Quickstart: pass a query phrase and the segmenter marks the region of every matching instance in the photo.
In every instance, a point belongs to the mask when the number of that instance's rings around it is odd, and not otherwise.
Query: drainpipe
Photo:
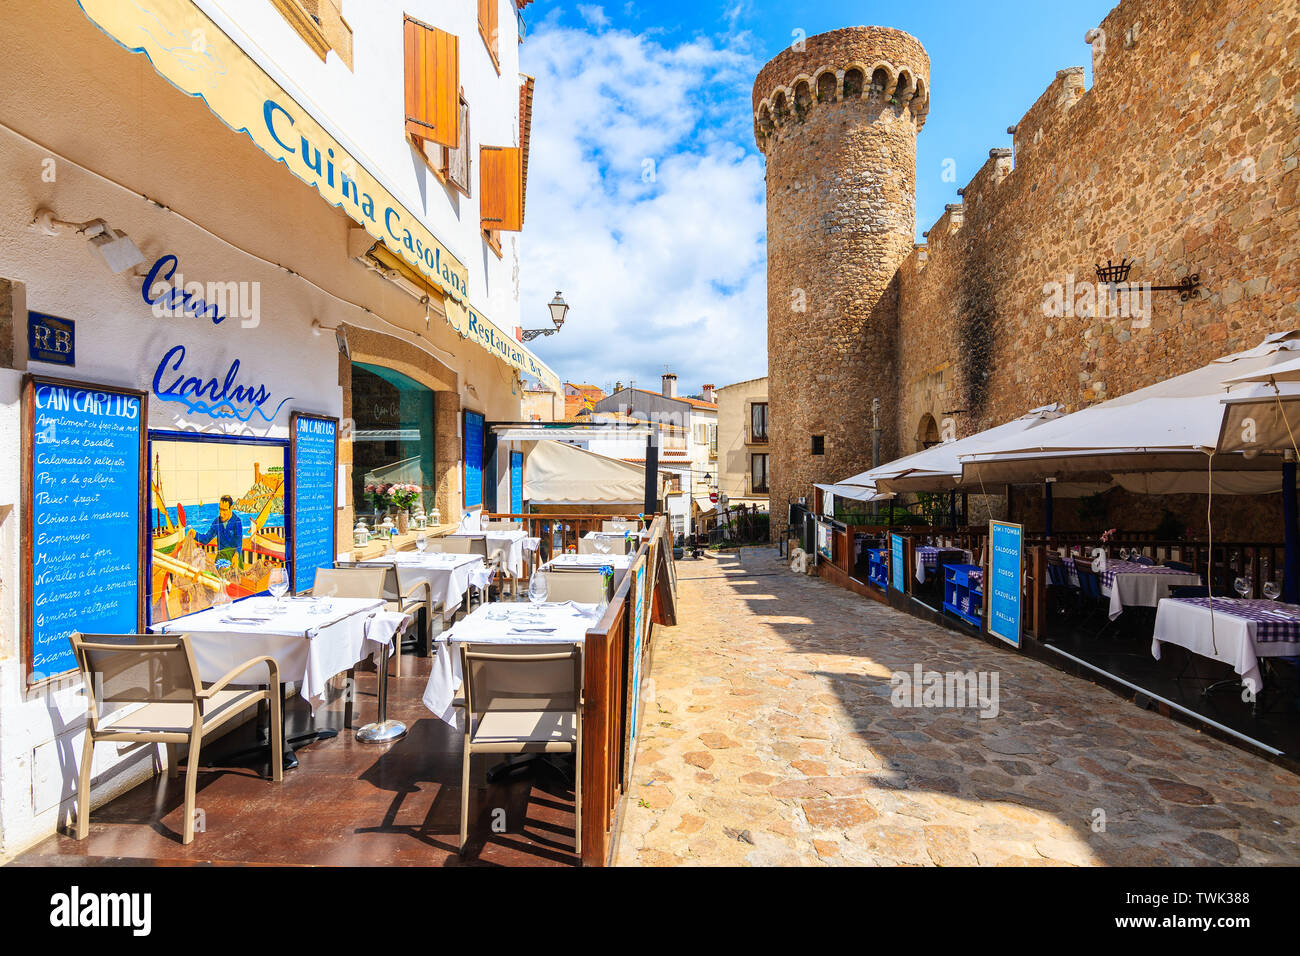
[[[872,469],[877,468],[880,464],[880,442],[881,438],[880,417],[880,401],[877,397],[872,399]],[[878,518],[879,502],[872,501],[872,518]]]

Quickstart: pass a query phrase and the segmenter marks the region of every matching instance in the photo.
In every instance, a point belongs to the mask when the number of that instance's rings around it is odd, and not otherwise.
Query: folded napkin
[[[387,645],[392,649],[393,636],[410,623],[412,619],[412,615],[394,611],[377,611],[366,620],[364,632],[366,641],[374,644],[377,648]]]

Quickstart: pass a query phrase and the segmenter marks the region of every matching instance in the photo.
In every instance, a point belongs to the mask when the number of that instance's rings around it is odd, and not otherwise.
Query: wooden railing
[[[1135,547],[1157,563],[1176,561],[1186,564],[1217,588],[1232,589],[1236,577],[1249,576],[1254,597],[1262,597],[1262,584],[1269,579],[1280,580],[1284,562],[1285,548],[1282,543],[1266,542],[1216,541],[1211,548],[1208,542],[1157,540],[1153,534],[1131,534],[1124,531],[1104,542],[1095,534],[1087,535],[1075,534],[1047,539],[1040,535],[1026,536],[1026,548],[1037,545],[1067,553],[1076,548],[1084,555],[1091,556],[1095,548],[1104,548],[1110,560],[1117,559],[1120,551],[1131,552]]]
[[[587,631],[584,644],[584,708],[582,742],[582,864],[592,867],[608,864],[612,848],[612,833],[619,806],[629,786],[636,755],[636,725],[640,718],[638,699],[641,683],[649,672],[655,624],[676,624],[676,580],[673,565],[671,534],[666,515],[655,516],[649,537],[641,545],[628,572],[623,575],[601,620]]]
[[[541,539],[540,562],[549,561],[554,555],[577,550],[577,541],[590,531],[600,531],[604,521],[621,520],[639,524],[654,517],[635,514],[540,514],[484,513],[483,519],[493,521],[521,521],[529,536]]]

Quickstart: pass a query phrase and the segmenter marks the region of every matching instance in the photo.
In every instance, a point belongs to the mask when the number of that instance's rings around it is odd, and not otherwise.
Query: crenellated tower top
[[[753,88],[754,133],[760,150],[765,152],[769,143],[791,124],[796,124],[818,105],[857,100],[878,108],[882,118],[909,119],[919,132],[929,108],[929,58],[920,42],[909,34],[892,28],[860,26],[840,29],[810,37],[776,55],[760,72]]]

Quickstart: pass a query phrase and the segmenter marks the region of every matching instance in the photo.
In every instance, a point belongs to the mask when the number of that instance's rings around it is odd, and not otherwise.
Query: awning
[[[815,487],[826,493],[843,498],[865,502],[880,501],[894,498],[895,494],[891,492],[880,492],[872,485],[844,484],[816,484]]]
[[[695,505],[699,510],[702,515],[716,510],[716,503],[715,505],[706,494],[705,496],[696,496],[692,499]]]
[[[962,484],[962,469],[961,456],[994,447],[1002,441],[1061,418],[1064,414],[1062,405],[1050,404],[1033,409],[1017,419],[963,438],[940,443],[924,450],[889,462],[843,481],[841,485],[872,488],[878,492],[950,491],[957,489]],[[852,495],[834,492],[848,498]]]
[[[1300,357],[1292,357],[1290,352],[1275,353],[1269,365],[1256,371],[1243,373],[1224,379],[1224,385],[1236,391],[1223,400],[1224,412],[1217,450],[1224,452],[1296,451],[1300,433]],[[1241,388],[1259,383],[1263,388]]]
[[[560,423],[540,423],[536,426],[524,425],[501,425],[493,426],[492,430],[499,440],[528,441],[554,440],[563,441],[578,441],[607,440],[617,438],[638,437],[643,438],[652,433],[650,425],[640,428],[632,427],[602,428],[585,425],[568,425]]]
[[[645,468],[556,441],[539,441],[525,452],[524,484],[523,497],[533,504],[620,504],[635,505],[639,511],[644,504],[645,492]],[[661,476],[658,497],[662,498],[664,481]]]
[[[1199,369],[1098,404],[1005,439],[974,454],[962,456],[964,484],[983,482],[1032,482],[1051,477],[1106,481],[1122,474],[1144,472],[1207,472],[1210,454],[1219,447],[1224,417],[1225,379],[1255,375],[1294,357],[1300,348],[1300,330],[1271,335],[1253,349],[1221,358]],[[1217,477],[1226,470],[1277,471],[1279,464],[1274,456],[1255,454],[1214,454],[1213,467]],[[1240,385],[1242,398],[1258,398],[1272,393],[1272,386],[1256,382]]]
[[[358,150],[346,145],[220,27],[190,0],[77,0],[89,20],[131,53],[144,53],[156,71],[186,95],[200,97],[216,117],[237,132],[245,134],[269,156],[313,188],[332,206],[338,207],[388,249],[444,292],[447,321],[459,334],[558,392],[560,378],[526,348],[469,304],[467,269],[400,199],[357,159]]]

